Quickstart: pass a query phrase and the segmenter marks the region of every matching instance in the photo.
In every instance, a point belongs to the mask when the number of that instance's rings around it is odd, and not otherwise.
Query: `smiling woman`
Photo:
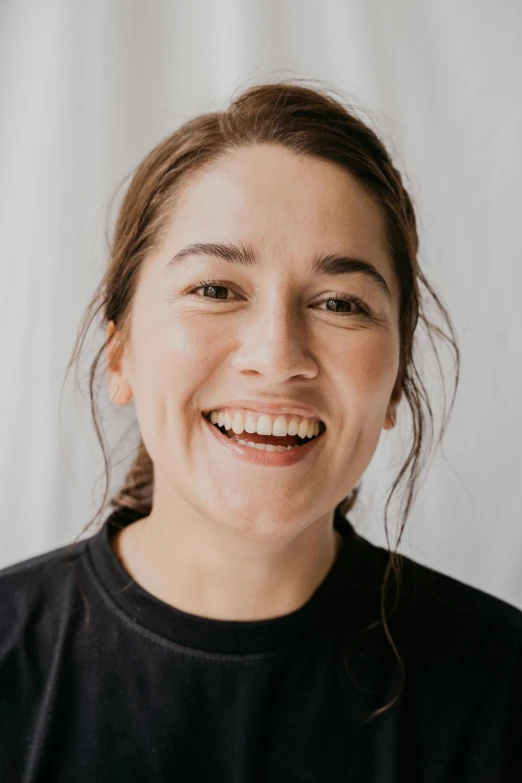
[[[419,266],[416,222],[412,202],[384,145],[366,124],[332,95],[300,85],[275,83],[253,87],[240,94],[226,110],[193,118],[163,141],[139,164],[121,204],[107,269],[85,316],[69,367],[79,360],[89,327],[101,311],[105,338],[91,367],[89,389],[95,426],[106,462],[106,493],[93,522],[106,512],[110,474],[93,393],[100,359],[107,358],[106,377],[114,405],[134,402],[140,442],[124,484],[110,502],[111,510],[93,536],[1,573],[1,613],[0,684],[4,700],[1,757],[5,780],[104,780],[321,781],[479,783],[521,780],[522,614],[508,604],[398,555],[397,548],[432,444],[433,420],[430,396],[414,360],[418,328],[453,350],[458,384],[459,353],[450,316]],[[384,431],[394,428],[399,411],[411,421],[412,445],[391,489],[383,516],[386,533],[390,498],[405,481],[402,525],[394,550],[379,549],[357,534],[346,516],[357,500],[361,479]],[[426,316],[428,302],[437,308],[444,325],[439,327]],[[451,408],[445,411],[437,440],[443,435]]]

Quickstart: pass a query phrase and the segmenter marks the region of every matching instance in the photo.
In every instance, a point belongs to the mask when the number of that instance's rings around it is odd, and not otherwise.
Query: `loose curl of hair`
[[[400,335],[399,369],[394,393],[410,407],[412,426],[411,448],[391,487],[384,509],[384,522],[389,551],[380,598],[382,624],[404,678],[404,668],[386,620],[387,589],[391,573],[395,576],[396,596],[390,612],[398,605],[403,560],[397,550],[420,480],[433,446],[433,413],[429,394],[414,359],[417,325],[422,325],[437,359],[438,369],[445,380],[434,338],[442,339],[455,355],[455,385],[449,408],[444,393],[444,413],[435,446],[442,440],[454,402],[459,379],[460,354],[452,321],[443,303],[418,265],[419,242],[414,207],[401,177],[381,139],[342,98],[334,97],[334,90],[307,86],[295,80],[252,85],[240,93],[224,111],[205,113],[186,122],[156,146],[137,167],[121,204],[111,242],[109,264],[84,314],[63,383],[74,363],[78,363],[89,328],[101,311],[104,334],[111,319],[117,331],[100,348],[89,369],[88,384],[91,412],[105,467],[105,493],[98,510],[84,530],[101,518],[107,507],[132,509],[147,517],[152,511],[154,466],[142,439],[121,489],[108,501],[111,472],[94,396],[98,366],[110,342],[116,336],[124,343],[129,333],[131,310],[143,260],[156,245],[166,227],[175,196],[189,175],[201,169],[229,150],[265,143],[280,145],[294,152],[334,163],[348,171],[380,205],[384,218],[392,266],[400,287],[399,325]],[[395,550],[390,550],[388,534],[388,507],[397,488],[402,481],[407,481],[402,506],[402,523]],[[354,507],[360,490],[360,481],[337,507],[344,516]],[[426,316],[426,297],[430,297],[448,330],[439,327]],[[400,693],[387,705],[374,711],[365,722],[393,706]]]

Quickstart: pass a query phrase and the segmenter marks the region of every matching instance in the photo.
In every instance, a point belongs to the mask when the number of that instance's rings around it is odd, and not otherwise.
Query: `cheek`
[[[212,371],[213,366],[219,363],[219,350],[222,340],[216,340],[216,325],[208,319],[202,319],[186,313],[181,317],[171,319],[144,333],[137,346],[136,358],[141,370],[136,375],[147,379],[147,387],[155,386],[158,391],[164,386],[168,387],[170,396],[177,389],[182,397],[185,390],[189,395],[194,387],[203,383]],[[155,383],[150,382],[154,377]]]
[[[218,325],[210,319],[201,318],[201,316],[186,313],[183,318],[178,319],[172,324],[168,326],[163,337],[164,352],[179,369],[182,365],[187,371],[190,367],[196,372],[200,370],[207,373],[210,366],[218,361],[220,349],[224,341]]]
[[[185,316],[161,322],[144,332],[134,341],[132,374],[137,386],[133,384],[137,416],[142,437],[152,458],[160,462],[166,458],[171,459],[175,457],[169,446],[175,439],[182,451],[189,443],[188,429],[184,425],[190,412],[196,410],[206,385],[213,376],[213,370],[220,360],[216,347],[216,325],[202,325],[201,320]]]
[[[354,339],[350,344],[339,356],[339,367],[348,385],[359,395],[363,406],[365,401],[375,403],[376,399],[383,399],[387,403],[395,382],[399,365],[399,351],[397,342],[390,333],[381,334],[369,333],[357,335],[362,339]]]

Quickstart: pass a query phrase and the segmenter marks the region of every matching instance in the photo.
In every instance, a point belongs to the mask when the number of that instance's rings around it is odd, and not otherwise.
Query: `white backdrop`
[[[520,230],[522,166],[522,5],[520,0],[316,0],[162,0],[91,0],[87,3],[0,0],[0,320],[1,358],[0,411],[0,479],[1,485],[0,567],[66,543],[76,537],[101,500],[103,466],[85,403],[75,395],[70,381],[63,399],[61,427],[58,420],[59,391],[80,318],[107,261],[105,232],[109,202],[121,180],[160,139],[192,114],[223,106],[233,91],[248,81],[287,76],[321,79],[367,109],[407,175],[419,214],[423,266],[453,315],[463,352],[461,385],[443,450],[438,452],[410,518],[401,552],[522,607],[522,234]],[[381,446],[367,473],[364,503],[349,517],[361,534],[385,546],[379,502],[386,462]],[[108,406],[104,424],[109,437],[116,431],[115,414]],[[116,485],[126,467],[124,462],[115,475]]]

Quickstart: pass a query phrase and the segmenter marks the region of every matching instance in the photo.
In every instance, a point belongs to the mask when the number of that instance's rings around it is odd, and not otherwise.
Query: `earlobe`
[[[112,320],[108,323],[106,332],[107,340],[106,350],[107,364],[107,370],[109,385],[109,395],[112,402],[119,405],[126,405],[132,397],[132,390],[124,377],[121,366],[122,353],[121,347],[118,343],[117,334],[112,340],[115,330],[115,326]],[[124,399],[120,399],[124,393],[125,395]]]
[[[114,404],[119,405],[127,405],[133,396],[132,392],[128,383],[124,382],[122,382],[120,378],[120,382],[115,382],[110,393],[110,399]],[[126,392],[125,399],[120,399],[122,393],[119,388],[122,387]]]
[[[394,428],[396,424],[397,410],[402,397],[403,390],[399,380],[399,378],[397,378],[391,397],[385,421],[384,429],[388,430]]]
[[[394,429],[396,422],[396,409],[392,409],[388,411],[386,416],[385,423],[383,429],[387,430]]]

